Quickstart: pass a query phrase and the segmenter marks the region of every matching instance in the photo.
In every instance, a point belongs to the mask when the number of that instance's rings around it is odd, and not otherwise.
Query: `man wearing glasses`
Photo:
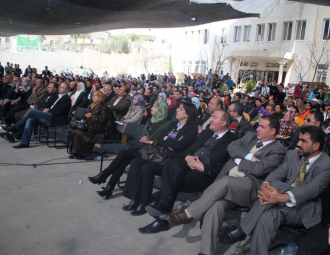
[[[4,130],[10,132],[14,132],[23,130],[22,138],[20,144],[16,146],[13,146],[13,148],[28,148],[34,124],[35,125],[44,125],[48,124],[57,125],[63,125],[67,123],[68,116],[71,106],[71,99],[67,94],[69,90],[69,85],[63,82],[62,82],[59,89],[59,94],[58,98],[50,108],[46,108],[42,111],[32,109],[25,114],[24,117],[13,126],[9,127],[3,127]]]
[[[307,116],[304,121],[304,125],[302,126],[315,126],[322,127],[322,125],[324,117],[322,113],[318,111],[311,111]],[[289,144],[288,146],[288,150],[295,150],[299,141],[299,137],[301,129],[302,128],[298,128],[293,135],[289,138],[288,139]],[[325,135],[325,143],[323,147],[323,152],[325,152],[329,155],[330,154],[329,141],[328,143],[329,137],[326,133]]]

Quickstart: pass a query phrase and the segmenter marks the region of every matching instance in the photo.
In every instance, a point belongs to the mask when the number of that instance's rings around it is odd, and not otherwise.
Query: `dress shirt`
[[[240,117],[236,119],[240,124],[240,120],[241,121],[243,116]]]
[[[249,153],[243,158],[246,160],[252,161],[251,160],[254,155],[255,154]],[[262,142],[263,145],[259,148],[261,149],[265,146],[273,142],[274,141],[276,140],[272,140],[270,141]],[[234,162],[235,162],[236,165],[239,165],[242,159],[236,158]],[[257,143],[259,142],[258,140]]]
[[[123,97],[118,97],[113,104],[113,106],[116,106]]]

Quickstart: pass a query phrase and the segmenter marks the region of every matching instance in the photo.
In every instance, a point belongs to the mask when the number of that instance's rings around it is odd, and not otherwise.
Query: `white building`
[[[330,47],[327,39],[330,38],[330,7],[293,2],[286,0],[279,0],[278,4],[267,18],[249,18],[217,22],[194,27],[183,28],[177,39],[181,43],[173,45],[172,59],[175,71],[206,74],[209,68],[218,72],[230,73],[233,79],[252,74],[255,80],[264,80],[288,83],[294,83],[302,81],[319,81],[330,83],[330,79],[327,75],[327,70],[330,63]]]

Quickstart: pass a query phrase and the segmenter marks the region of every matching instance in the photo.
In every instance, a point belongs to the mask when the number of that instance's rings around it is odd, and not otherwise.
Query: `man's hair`
[[[45,80],[41,77],[37,77],[36,79],[41,79],[41,84],[45,84]]]
[[[182,105],[188,116],[186,124],[196,124],[197,122],[198,113],[197,109],[195,105],[191,103],[183,101],[181,101],[180,105]]]
[[[238,96],[241,100],[241,93],[236,93],[235,96]]]
[[[221,109],[223,106],[223,102],[221,98],[219,97],[214,97],[211,99],[215,98],[215,99],[217,103],[218,106],[219,104]]]
[[[49,78],[45,78],[43,79],[49,83]]]
[[[292,106],[292,108],[296,109],[296,113],[299,113],[299,110],[297,106]]]
[[[226,126],[228,129],[231,122],[231,116],[229,112],[227,110],[223,109],[217,109],[215,112],[219,111],[224,113],[223,114],[222,120],[225,121],[226,121]]]
[[[51,82],[50,85],[52,83],[53,84],[55,89],[57,90],[59,86],[59,84],[55,82]]]
[[[269,121],[269,125],[270,129],[271,129],[275,128],[276,132],[275,135],[279,133],[280,127],[280,123],[279,121],[275,116],[271,115],[264,115],[259,118],[267,120]]]
[[[273,112],[274,110],[275,112],[275,106],[273,105],[267,105],[267,107],[271,107]]]
[[[312,111],[308,114],[312,114],[314,116],[314,120],[320,122],[320,125],[319,125],[321,128],[324,118],[323,114],[319,111],[314,111],[314,110]]]
[[[123,80],[120,82],[123,83],[126,85],[126,82]]]
[[[275,104],[278,105],[279,105],[281,109],[281,111],[284,111],[284,105],[279,103]]]
[[[174,91],[177,92],[181,94],[182,95],[183,95],[183,91],[178,90]]]
[[[127,87],[125,87],[124,92],[128,94],[127,95],[130,93],[130,89]]]
[[[314,126],[302,126],[301,129],[301,133],[305,135],[305,134],[309,134],[311,139],[313,143],[314,144],[318,142],[320,144],[319,151],[322,151],[325,141],[325,134],[321,127]]]
[[[53,76],[52,80],[53,79],[55,78],[57,83],[59,81],[58,77],[54,76]]]
[[[144,100],[148,103],[150,102],[150,96],[146,95],[143,95]]]
[[[260,98],[256,98],[255,102],[256,101],[260,101],[258,102],[262,103],[262,100]]]
[[[243,115],[244,109],[243,105],[241,103],[237,102],[233,102],[232,105],[234,105],[233,111],[236,112],[237,112],[238,115],[241,116]]]
[[[69,84],[68,84],[65,82],[61,82],[61,84],[65,84],[66,85],[66,89],[69,90],[70,88]]]

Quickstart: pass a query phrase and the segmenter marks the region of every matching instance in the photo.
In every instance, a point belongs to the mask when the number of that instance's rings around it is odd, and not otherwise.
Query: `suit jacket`
[[[225,165],[217,178],[218,179],[228,174],[230,170],[236,166],[234,159],[238,158],[242,159],[238,167],[238,171],[244,173],[246,177],[250,178],[252,181],[252,188],[250,192],[250,199],[249,204],[252,205],[257,198],[257,192],[261,184],[268,174],[277,168],[283,161],[287,151],[279,142],[275,141],[265,146],[257,151],[257,152],[253,155],[261,161],[254,162],[244,159],[245,157],[257,143],[257,134],[253,132],[248,132],[244,137],[238,140],[231,143],[228,147],[228,151],[231,159]]]
[[[28,97],[27,102],[30,105],[35,104],[35,108],[33,109],[39,109],[38,104],[38,103],[44,99],[49,96],[49,94],[46,88],[47,87],[42,87],[39,92],[35,93],[33,93]]]
[[[169,124],[165,130],[160,134],[157,140],[157,145],[160,146],[167,148],[169,147],[170,148],[174,158],[180,158],[182,154],[182,152],[186,149],[194,142],[197,137],[198,133],[198,128],[196,124],[185,124],[179,131],[175,139],[169,138],[168,137],[165,141],[163,137],[168,136],[168,135],[172,130],[177,128],[178,121],[174,121]]]
[[[119,120],[125,116],[128,111],[130,107],[131,103],[130,99],[126,96],[121,99],[115,106],[113,105],[116,100],[117,100],[118,96],[114,96],[107,105],[109,106],[110,110],[112,110],[114,113],[114,117]]]
[[[230,158],[227,149],[228,145],[233,141],[237,140],[237,136],[228,130],[225,135],[219,139],[211,151],[210,156],[210,164],[204,164],[204,175],[211,176],[215,178],[219,173],[223,167]],[[186,150],[182,153],[182,157],[184,158],[189,155],[193,155],[214,133],[211,129],[203,130],[194,143]]]
[[[268,182],[282,193],[289,191],[291,191],[296,201],[296,206],[300,206],[306,203],[308,204],[304,212],[302,220],[302,224],[308,229],[314,226],[320,222],[322,213],[320,194],[325,190],[330,180],[330,158],[323,151],[320,156],[310,167],[305,176],[304,184],[298,187],[291,187],[299,173],[303,162],[298,154],[298,150],[292,150],[288,151],[283,163],[266,178],[264,182]]]
[[[234,133],[237,137],[239,139],[243,137],[246,133],[250,131],[253,132],[254,130],[254,129],[250,122],[247,121],[243,115],[242,118],[237,127]]]
[[[67,124],[68,120],[68,117],[71,106],[71,101],[70,97],[66,94],[65,94],[57,101],[53,108],[49,109],[49,111],[48,112],[53,114],[52,125],[54,126],[63,125]]]

